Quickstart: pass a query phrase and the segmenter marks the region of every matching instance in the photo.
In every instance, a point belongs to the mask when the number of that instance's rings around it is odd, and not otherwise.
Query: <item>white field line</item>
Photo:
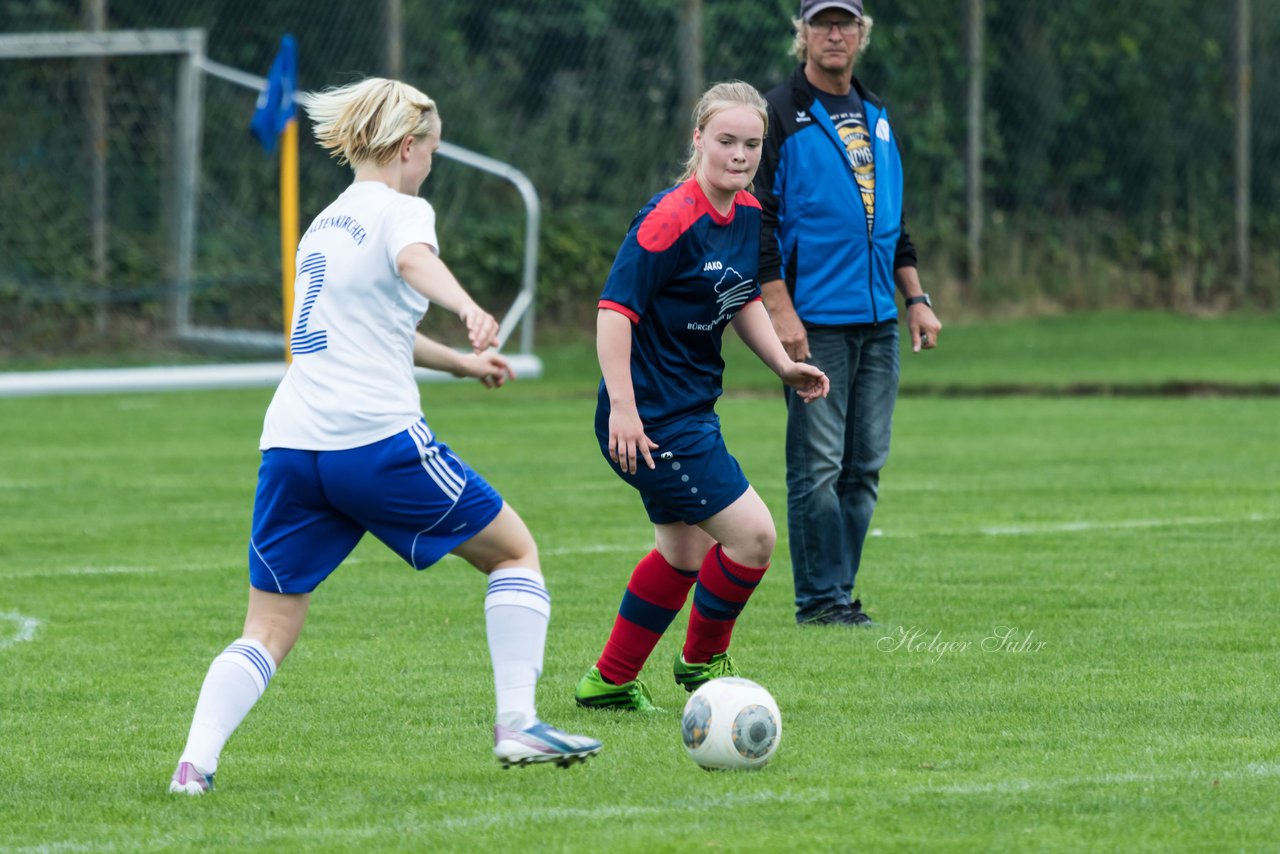
[[[538,808],[524,811],[510,810],[497,814],[451,817],[431,821],[433,826],[453,831],[478,828],[532,826],[571,821],[575,822],[659,815],[705,814],[708,809],[741,807],[761,803],[845,803],[850,792],[803,788],[789,790],[710,796],[695,802],[681,800],[660,804],[605,804],[580,808]],[[939,785],[925,784],[903,788],[900,794],[935,799],[938,795],[973,796],[999,795],[1056,790],[1074,787],[1117,787],[1170,782],[1199,785],[1212,784],[1226,780],[1245,780],[1280,777],[1280,763],[1253,763],[1233,768],[1170,772],[1161,774],[1127,773],[999,780],[995,782]],[[259,842],[315,841],[317,833],[326,841],[341,839],[352,841],[376,838],[388,832],[385,828],[362,827],[358,828],[303,828],[266,831]],[[49,854],[85,851],[105,852],[132,851],[149,840],[138,840],[122,845],[96,843],[67,839],[34,846],[14,847],[0,846],[0,854]]]
[[[1029,535],[1048,533],[1067,533],[1092,531],[1212,525],[1240,522],[1260,522],[1280,519],[1280,515],[1253,513],[1238,517],[1185,517],[1181,518],[1120,520],[1101,522],[1085,522],[1051,523],[1014,526],[997,526],[981,528],[982,533],[993,536],[1006,536]]]
[[[454,832],[497,827],[530,828],[567,822],[612,820],[653,816],[703,815],[717,808],[735,809],[763,803],[847,803],[850,790],[833,792],[824,788],[800,788],[783,791],[765,791],[747,794],[710,795],[693,803],[684,799],[654,804],[599,804],[588,807],[546,807],[431,820],[431,827]],[[932,801],[939,795],[983,796],[1059,790],[1073,787],[1110,788],[1171,782],[1199,786],[1227,780],[1245,780],[1280,777],[1280,763],[1255,763],[1230,769],[1181,771],[1159,774],[1126,773],[1054,778],[1015,779],[986,783],[943,785],[925,784],[903,788],[899,793],[913,800],[920,798]],[[376,827],[329,828],[297,828],[265,830],[258,843],[303,842],[366,841],[383,837],[389,829]],[[86,851],[105,852],[133,851],[153,840],[139,839],[124,845],[104,845],[69,839],[24,847],[0,847],[0,852],[15,854],[51,854]]]
[[[871,537],[898,538],[915,538],[933,536],[970,536],[976,533],[989,536],[1024,536],[1046,534],[1169,527],[1199,526],[1280,520],[1280,514],[1253,513],[1234,517],[1195,517],[1101,521],[1083,521],[1040,523],[1011,526],[986,526],[976,529],[959,530],[887,531],[875,527],[867,533]],[[652,543],[644,545],[636,544],[601,544],[544,550],[542,554],[552,556],[630,552],[652,548]],[[779,536],[779,542],[786,542],[786,536]]]
[[[137,575],[161,572],[161,567],[147,566],[125,566],[109,565],[107,566],[76,566],[57,569],[32,569],[28,570],[0,571],[0,580],[27,578],[50,578],[107,575]],[[184,569],[204,571],[222,567],[213,565],[186,566]]]
[[[22,615],[16,612],[0,613],[0,651],[19,643],[33,640],[40,621],[35,618]],[[12,635],[7,635],[7,631],[3,628],[4,624],[12,624],[16,627]]]
[[[1173,527],[1206,526],[1246,522],[1255,523],[1280,520],[1280,514],[1251,513],[1243,516],[1201,517],[1041,523],[1013,526],[989,526],[976,529],[889,532],[876,528],[869,531],[869,536],[901,539],[934,536],[1029,536],[1049,534]],[[171,570],[188,571],[227,570],[235,566],[225,563],[213,563],[163,567],[155,566],[81,566],[59,569],[0,571],[0,579],[157,573]],[[642,554],[653,548],[653,542],[624,544],[594,544],[541,550],[541,555],[548,557],[601,554]],[[348,558],[343,565],[348,566],[368,562],[360,558]],[[452,555],[446,555],[444,559],[459,559]],[[786,537],[779,537],[779,543],[785,543]]]
[[[1085,533],[1094,531],[1197,526],[1205,526],[1246,522],[1280,521],[1280,514],[1249,513],[1242,516],[1185,517],[1120,520],[1055,522],[1014,525],[986,526],[980,528],[975,532],[989,536],[1023,536],[1064,533]],[[950,536],[963,536],[975,534],[973,530],[953,530],[889,533],[877,528],[869,532],[869,536],[903,538],[945,535]]]
[[[1168,782],[1199,783],[1230,780],[1280,777],[1280,763],[1253,763],[1241,767],[1219,771],[1210,770],[1156,774],[1134,772],[1070,777],[1004,780],[988,783],[937,785],[924,784],[903,789],[903,795],[932,795],[936,794],[975,795],[999,794],[1054,790],[1083,786],[1092,787],[1107,787]],[[499,816],[487,815],[443,820],[439,825],[452,828],[462,828],[523,822],[534,824],[550,821],[631,817],[692,811],[702,812],[706,807],[731,807],[759,803],[817,802],[844,801],[847,793],[833,794],[823,789],[778,792],[759,792],[747,795],[726,795],[691,804],[684,801],[662,805],[610,805],[591,808],[564,808],[542,809],[524,814],[510,812]]]
[[[637,542],[629,544],[596,544],[584,546],[578,546],[564,547],[552,549],[540,550],[540,554],[553,557],[588,554],[643,553],[653,548],[653,542],[642,544]]]
[[[1033,779],[1011,779],[985,783],[951,784],[922,786],[909,791],[915,793],[940,793],[964,795],[1004,794],[1061,789],[1079,786],[1102,787],[1171,782],[1200,783],[1227,780],[1280,777],[1280,763],[1252,763],[1248,765],[1219,771],[1207,770],[1184,773],[1157,774],[1132,772],[1072,777]]]
[[[93,565],[68,567],[60,569],[39,569],[7,571],[0,569],[0,581],[23,578],[51,578],[108,575],[138,575],[168,572],[195,572],[232,571],[247,572],[244,561],[224,562],[188,563],[179,565],[149,566],[110,565],[98,566]],[[343,566],[354,566],[371,562],[364,558],[350,557],[343,562]]]
[[[563,808],[541,809],[524,813],[515,812],[442,820],[439,826],[460,829],[522,823],[534,825],[551,821],[609,819],[694,812],[701,814],[708,808],[745,806],[755,803],[788,803],[847,802],[848,792],[833,793],[824,789],[801,789],[788,791],[769,791],[742,795],[728,794],[693,803],[682,801],[659,805],[607,805],[589,808]],[[1169,782],[1200,783],[1218,780],[1265,778],[1280,776],[1280,763],[1254,764],[1221,771],[1198,771],[1190,773],[1144,774],[1131,773],[1057,778],[1006,780],[993,783],[959,784],[947,786],[922,785],[905,788],[902,793],[909,796],[922,795],[929,797],[942,793],[961,796],[1043,791],[1082,786],[1094,787]]]

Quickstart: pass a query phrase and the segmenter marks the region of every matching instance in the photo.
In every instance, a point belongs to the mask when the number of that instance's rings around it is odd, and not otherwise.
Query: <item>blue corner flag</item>
[[[297,116],[295,97],[297,86],[297,65],[295,39],[290,33],[282,37],[280,48],[269,71],[266,89],[260,93],[250,125],[250,130],[269,154],[275,151],[278,137],[288,122]]]

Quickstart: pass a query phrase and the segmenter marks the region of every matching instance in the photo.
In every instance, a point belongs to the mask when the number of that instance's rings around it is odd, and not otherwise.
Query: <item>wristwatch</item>
[[[922,303],[927,306],[931,307],[931,301],[929,296],[926,292],[920,295],[911,297],[905,300],[904,307],[909,308],[914,305]]]

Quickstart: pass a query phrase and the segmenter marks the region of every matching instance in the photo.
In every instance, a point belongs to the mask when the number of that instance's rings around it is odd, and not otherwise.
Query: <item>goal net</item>
[[[156,32],[54,33],[0,35],[0,110],[10,119],[0,141],[0,295],[0,343],[7,356],[111,351],[156,328],[171,331],[183,308],[178,299],[190,287],[196,217],[193,187],[198,168],[200,113],[199,74],[193,59],[203,51],[203,32],[188,30]]]

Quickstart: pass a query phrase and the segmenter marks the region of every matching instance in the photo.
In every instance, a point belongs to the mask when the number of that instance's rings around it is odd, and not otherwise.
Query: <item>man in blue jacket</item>
[[[789,543],[793,567],[797,622],[803,625],[869,625],[872,621],[852,597],[863,545],[877,498],[880,471],[887,459],[899,376],[897,291],[903,295],[913,352],[936,347],[941,326],[919,281],[916,252],[904,226],[902,160],[885,105],[852,76],[856,59],[867,43],[872,24],[860,0],[802,0],[796,26],[795,51],[802,64],[791,77],[768,93],[769,125],[755,187],[763,212],[759,277],[765,302],[781,342],[792,359],[816,364],[831,380],[830,396],[807,406],[789,389],[786,443]]]

